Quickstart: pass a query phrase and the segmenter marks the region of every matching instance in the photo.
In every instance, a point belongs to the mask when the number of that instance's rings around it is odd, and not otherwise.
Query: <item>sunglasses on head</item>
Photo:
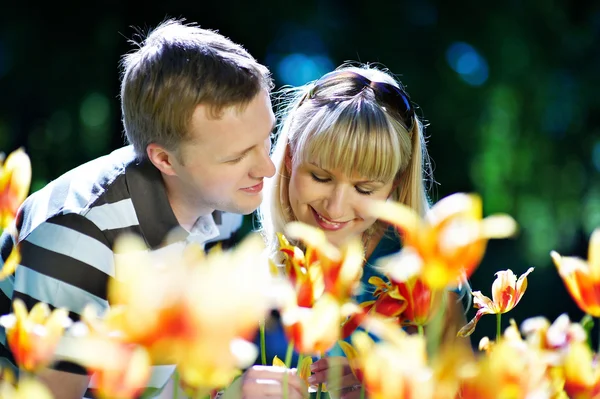
[[[389,111],[394,111],[400,114],[405,125],[409,131],[413,129],[414,118],[415,112],[408,95],[403,89],[392,84],[383,82],[372,81],[361,74],[351,71],[333,71],[325,75],[315,82],[314,86],[309,95],[310,99],[317,92],[319,87],[325,83],[334,80],[349,80],[357,83],[349,94],[353,95],[357,95],[367,88],[371,88],[377,101]]]

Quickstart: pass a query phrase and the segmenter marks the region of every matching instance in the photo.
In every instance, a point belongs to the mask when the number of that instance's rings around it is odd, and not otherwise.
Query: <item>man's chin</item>
[[[222,209],[227,212],[239,214],[246,215],[253,213],[260,206],[262,199],[262,195],[258,195],[255,201],[241,201],[237,203],[233,204],[229,204],[226,209]]]

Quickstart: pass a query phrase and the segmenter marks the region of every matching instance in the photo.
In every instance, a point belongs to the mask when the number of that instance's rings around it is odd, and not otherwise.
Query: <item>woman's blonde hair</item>
[[[295,219],[288,198],[290,174],[285,166],[287,150],[293,162],[315,162],[325,169],[338,170],[349,176],[356,174],[371,180],[397,183],[390,196],[392,200],[404,203],[423,216],[429,207],[426,183],[431,175],[431,170],[423,133],[424,126],[414,111],[414,105],[410,100],[401,83],[386,71],[367,65],[343,65],[333,72],[327,74],[318,80],[301,87],[284,89],[280,93],[279,99],[282,106],[278,112],[280,118],[278,138],[271,157],[277,168],[276,176],[265,183],[264,200],[258,212],[261,227],[270,255],[275,256],[278,249],[277,232],[282,232],[285,225]]]

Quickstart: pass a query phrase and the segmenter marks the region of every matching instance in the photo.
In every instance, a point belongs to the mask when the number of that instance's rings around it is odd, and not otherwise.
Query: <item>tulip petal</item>
[[[475,330],[477,324],[479,320],[485,313],[480,310],[476,313],[475,317],[458,331],[457,336],[462,337],[467,337],[471,335]]]
[[[481,225],[481,237],[486,239],[493,238],[505,238],[513,236],[518,230],[518,226],[515,220],[510,215],[497,214],[495,215],[491,215],[482,220]]]
[[[272,363],[273,366],[277,367],[281,367],[286,368],[286,366],[284,362],[280,359],[279,360],[278,356],[274,356]]]
[[[588,251],[588,263],[591,275],[594,281],[600,280],[600,228],[596,228],[592,234],[589,242]]]
[[[489,298],[481,293],[481,291],[473,291],[472,294],[474,307],[480,309],[486,309],[489,315],[490,314],[496,313],[494,302]]]
[[[15,246],[6,260],[0,272],[0,280],[1,280],[14,273],[21,260],[20,253],[17,246]]]
[[[371,216],[390,223],[394,224],[407,238],[415,234],[416,230],[421,227],[423,223],[418,215],[412,208],[400,203],[388,201],[374,201],[365,209],[365,213]]]

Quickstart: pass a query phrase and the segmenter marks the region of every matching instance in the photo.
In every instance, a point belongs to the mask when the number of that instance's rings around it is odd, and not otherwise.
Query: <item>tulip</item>
[[[376,201],[364,211],[370,215],[395,225],[401,233],[405,248],[397,256],[403,257],[406,247],[415,252],[418,256],[413,259],[414,266],[422,270],[420,274],[425,284],[434,290],[443,290],[461,280],[470,276],[481,261],[484,254],[488,239],[509,237],[516,232],[516,222],[508,215],[494,215],[483,218],[481,201],[479,196],[460,193],[446,197],[435,204],[423,219],[412,209],[402,204],[388,201],[384,202]],[[387,271],[393,280],[396,274],[404,275],[405,262],[391,262]]]
[[[13,313],[0,317],[0,325],[5,328],[8,344],[19,367],[29,372],[35,373],[49,365],[53,360],[55,350],[65,329],[72,323],[66,309],[56,309],[52,312],[47,304],[41,302],[37,302],[29,313],[26,306],[19,298],[13,301]]]
[[[580,309],[594,317],[600,317],[600,227],[592,233],[589,244],[587,261],[574,257],[565,257],[552,250],[551,256],[557,268],[559,273],[572,297],[580,308]]]
[[[319,355],[323,354],[333,347],[340,337],[342,314],[342,309],[336,299],[331,294],[327,293],[317,300],[312,308],[296,306],[291,306],[282,310],[282,322],[287,338],[294,346],[297,352],[304,354]]]
[[[323,278],[324,292],[329,292],[341,303],[349,301],[359,287],[364,261],[364,249],[359,239],[350,240],[339,249],[329,243],[323,231],[317,228],[298,222],[291,222],[286,227],[286,233],[291,238],[300,240],[306,244],[306,267],[309,271],[314,267],[318,267],[322,272]]]
[[[527,289],[527,277],[535,268],[530,268],[524,273],[518,279],[510,269],[496,273],[496,278],[492,286],[492,299],[485,296],[479,291],[473,292],[474,306],[479,309],[473,319],[458,332],[458,335],[464,337],[471,335],[475,329],[477,323],[482,316],[486,314],[497,314],[497,337],[500,337],[500,315],[513,309],[518,303]]]
[[[53,399],[52,394],[44,384],[36,380],[29,378],[24,378],[19,381],[19,385],[15,387],[7,381],[0,381],[0,398],[5,399],[29,399],[33,398],[38,399]]]
[[[3,164],[0,158],[0,230],[6,229],[15,218],[18,209],[29,193],[32,172],[30,159],[23,149],[18,149],[11,153]]]

